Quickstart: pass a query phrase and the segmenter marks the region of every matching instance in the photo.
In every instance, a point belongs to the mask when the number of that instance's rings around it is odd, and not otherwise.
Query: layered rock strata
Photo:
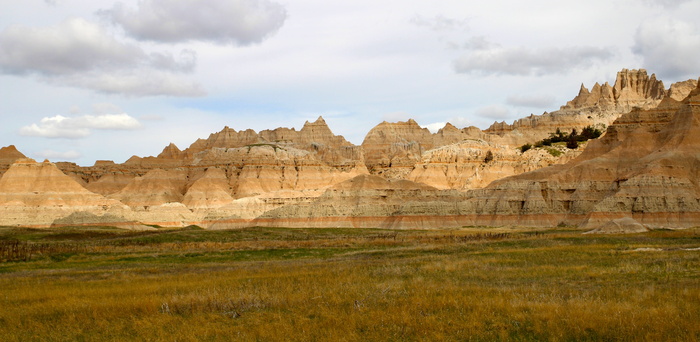
[[[17,149],[14,145],[8,145],[10,146],[0,148],[0,178],[4,174],[15,161],[26,158],[26,156],[19,151]]]
[[[409,119],[408,121],[394,123],[382,122],[371,130],[366,136],[362,144],[362,148],[364,152],[364,163],[371,173],[391,179],[403,179],[409,175],[417,163],[421,161],[423,153],[434,148],[456,143],[468,139],[478,139],[486,136],[477,127],[468,127],[461,130],[448,123],[436,133],[432,134],[427,128],[420,127],[416,121]]]
[[[563,146],[559,145],[531,149],[523,153],[516,149],[480,140],[465,140],[461,142],[426,151],[423,155],[421,161],[416,164],[406,179],[416,182],[423,183],[441,189],[452,189],[465,190],[481,188],[498,179],[534,170],[558,163],[564,163],[578,156],[583,149],[583,145],[577,149],[569,149]]]
[[[57,219],[68,216],[76,212],[85,211],[97,213],[101,216],[106,213],[119,213],[129,209],[117,200],[108,199],[98,194],[89,191],[74,180],[60,171],[54,164],[47,161],[38,163],[31,159],[18,159],[0,179],[0,226],[13,226],[17,225],[30,226],[49,226]]]
[[[696,88],[682,103],[667,97],[656,108],[649,110],[636,109],[615,121],[602,139],[591,141],[583,153],[569,163],[552,166],[495,181],[486,188],[464,192],[437,189],[407,181],[400,184],[375,176],[359,176],[329,189],[322,195],[306,202],[287,205],[269,211],[245,224],[265,226],[420,228],[418,227],[456,227],[472,225],[484,225],[553,226],[563,224],[585,226],[589,228],[608,227],[619,219],[627,217],[651,228],[666,227],[679,228],[697,225],[700,220],[700,188],[698,182],[700,160],[700,88]]]
[[[547,220],[534,220],[540,224],[552,225],[560,222],[579,225],[583,224],[592,228],[617,218],[632,217],[640,223],[652,227],[685,227],[698,225],[700,217],[700,188],[697,182],[700,162],[700,104],[700,88],[695,88],[682,103],[667,97],[655,109],[647,110],[636,109],[622,116],[612,124],[603,138],[592,142],[581,155],[570,163],[542,169],[496,181],[487,188],[473,192],[482,204],[496,201],[490,211],[512,216],[514,222],[523,221],[541,215],[549,215]]]
[[[123,164],[100,160],[88,168],[71,163],[38,163],[27,159],[11,145],[0,150],[0,173],[4,162],[8,167],[0,179],[0,225],[57,226],[95,224],[117,225],[133,229],[146,229],[142,224],[169,226],[199,225],[214,229],[253,226],[367,227],[403,228],[456,227],[471,225],[577,225],[592,228],[617,226],[619,218],[629,218],[646,227],[687,227],[700,223],[699,150],[700,118],[700,89],[696,80],[674,83],[667,91],[659,80],[642,70],[622,70],[614,85],[594,86],[590,92],[583,86],[578,96],[559,111],[517,120],[513,125],[501,124],[484,131],[474,127],[459,129],[449,124],[434,135],[413,121],[381,124],[370,131],[360,147],[332,133],[323,119],[305,123],[301,130],[282,128],[257,133],[251,130],[239,131],[227,128],[182,150],[170,143],[157,157],[133,157]],[[573,151],[557,145],[521,152],[515,147],[524,142],[534,142],[558,129],[580,128],[590,125],[607,125],[607,134]]]
[[[596,83],[590,91],[582,84],[578,95],[557,111],[540,115],[534,115],[514,121],[512,125],[499,121],[484,131],[499,136],[491,141],[512,146],[519,146],[526,143],[531,143],[546,138],[557,129],[568,133],[573,129],[580,131],[583,127],[592,126],[603,130],[623,114],[630,112],[633,108],[650,109],[654,108],[666,97],[676,100],[684,99],[697,85],[697,80],[689,80],[673,84],[668,90],[664,89],[663,82],[656,79],[655,75],[648,76],[645,69],[633,70],[624,69],[617,74],[614,85],[610,86],[607,82],[602,86]]]

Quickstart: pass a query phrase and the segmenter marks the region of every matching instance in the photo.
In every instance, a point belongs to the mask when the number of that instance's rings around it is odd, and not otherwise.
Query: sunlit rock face
[[[47,161],[38,163],[31,159],[17,159],[4,174],[0,180],[0,225],[7,226],[23,225],[32,226],[50,226],[54,220],[79,211],[88,211],[103,214],[107,212],[118,212],[128,209],[120,202],[89,191],[74,180],[59,170],[56,165]]]
[[[106,224],[135,229],[148,229],[145,225],[182,226],[194,224],[213,229],[254,226],[371,227],[404,228],[457,227],[468,225],[578,225],[592,228],[630,226],[681,228],[700,224],[698,106],[700,91],[696,79],[675,83],[669,88],[644,70],[621,70],[613,86],[595,84],[590,91],[583,85],[577,96],[558,111],[525,117],[510,124],[497,122],[484,131],[474,127],[460,129],[450,124],[433,134],[413,120],[393,123],[383,122],[369,131],[360,147],[331,131],[323,118],[305,123],[302,129],[280,128],[258,132],[250,130],[237,131],[228,127],[183,149],[169,143],[156,157],[133,157],[121,164],[103,160],[85,168],[69,162],[35,163],[12,146],[0,148],[0,225],[48,226]],[[519,147],[548,137],[558,129],[565,132],[590,126],[601,128],[606,134],[570,150],[562,144],[535,148],[523,152]]]

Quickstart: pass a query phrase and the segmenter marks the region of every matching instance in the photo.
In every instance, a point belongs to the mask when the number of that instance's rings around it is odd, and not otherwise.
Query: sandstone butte
[[[623,70],[618,72],[614,85],[596,83],[590,90],[582,85],[577,96],[557,111],[524,117],[510,124],[501,121],[484,130],[474,127],[458,128],[450,124],[433,134],[413,120],[393,123],[383,122],[370,130],[359,147],[332,132],[323,119],[305,123],[301,130],[282,128],[257,132],[251,130],[237,131],[229,127],[195,142],[183,150],[171,143],[156,157],[132,157],[122,164],[102,160],[87,168],[65,162],[36,162],[27,158],[12,145],[0,149],[0,226],[54,227],[95,224],[147,230],[149,225],[180,227],[195,224],[212,230],[254,226],[423,228],[480,225],[552,226],[563,224],[586,227],[598,232],[637,231],[656,227],[679,228],[700,225],[700,186],[697,182],[700,157],[700,89],[696,80],[673,83],[667,90],[659,79],[643,70]],[[567,132],[589,126],[601,129],[605,134],[574,149],[556,145],[520,151],[519,146],[549,137],[556,129]]]

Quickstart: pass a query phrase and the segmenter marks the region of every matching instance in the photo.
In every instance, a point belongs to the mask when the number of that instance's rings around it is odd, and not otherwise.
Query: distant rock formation
[[[0,148],[0,178],[4,174],[15,161],[26,158],[26,156],[17,150],[17,148],[13,145],[8,145],[10,146]]]
[[[235,199],[231,196],[232,190],[229,181],[224,170],[219,168],[212,167],[207,169],[203,175],[193,182],[185,194],[182,203],[189,208],[217,208],[230,203]]]
[[[185,171],[180,169],[163,170],[161,169],[155,169],[150,171],[143,176],[137,177],[130,182],[121,190],[109,196],[110,198],[114,198],[131,207],[146,208],[173,202],[181,202],[183,199],[187,182],[187,175]]]
[[[614,230],[613,226],[625,229],[639,228],[635,222],[646,227],[680,228],[699,225],[700,219],[700,185],[696,182],[700,175],[700,138],[700,88],[695,88],[681,103],[667,96],[656,108],[645,110],[637,108],[615,121],[602,139],[592,141],[580,156],[565,164],[552,166],[495,181],[486,188],[462,192],[421,187],[415,183],[393,184],[375,176],[361,176],[329,189],[321,197],[300,203],[289,204],[267,212],[246,224],[259,226],[416,228],[423,227],[457,227],[473,225],[555,226],[560,224],[585,226],[600,232]]]
[[[568,102],[562,109],[578,109],[595,107],[600,111],[613,111],[623,113],[628,112],[636,107],[644,109],[654,108],[670,91],[665,89],[662,81],[656,79],[655,73],[648,77],[647,71],[643,69],[635,70],[624,69],[618,73],[614,86],[611,87],[607,82],[603,85],[596,83],[590,91],[582,84],[579,94],[573,100]],[[680,90],[677,85],[674,89],[676,94]],[[686,96],[691,89],[687,89]]]
[[[661,82],[644,70],[621,70],[613,86],[595,84],[590,91],[582,85],[579,95],[558,111],[519,119],[512,124],[496,123],[484,132],[474,126],[460,129],[450,124],[433,134],[413,120],[394,123],[382,122],[369,132],[360,147],[331,132],[323,117],[304,124],[303,129],[283,128],[258,132],[251,130],[237,131],[228,127],[182,150],[171,143],[156,157],[131,157],[123,164],[100,160],[85,168],[69,162],[39,163],[27,158],[12,145],[0,149],[0,224],[42,227],[96,224],[118,226],[131,229],[148,229],[148,225],[181,227],[194,224],[213,229],[259,226],[420,228],[477,225],[575,225],[612,232],[619,227],[681,228],[700,224],[700,90],[697,80],[679,81],[666,90]],[[543,139],[558,129],[566,132],[588,126],[606,129],[606,134],[572,150],[557,144],[522,150],[517,147]]]
[[[617,73],[615,84],[611,87],[607,82],[601,86],[597,82],[590,91],[582,84],[578,95],[558,111],[537,115],[533,115],[514,121],[512,125],[504,122],[497,122],[484,131],[496,135],[500,138],[489,140],[502,144],[516,146],[537,141],[546,138],[558,128],[566,133],[574,129],[580,130],[588,125],[604,129],[619,117],[635,108],[648,109],[655,108],[666,96],[678,100],[684,99],[697,84],[697,80],[689,80],[673,84],[668,91],[664,89],[663,81],[657,80],[655,75],[648,76],[645,69],[633,70],[624,69]]]
[[[534,170],[555,164],[567,162],[579,155],[584,148],[570,149],[563,146],[551,146],[539,149],[532,149],[522,153],[516,149],[480,140],[465,140],[461,142],[444,146],[427,151],[423,155],[421,161],[415,164],[411,172],[405,179],[430,185],[440,189],[452,189],[465,190],[481,188],[498,179]]]
[[[17,150],[17,148],[13,145],[8,145],[10,146],[0,148],[0,163],[6,164],[13,164],[16,160],[26,158],[26,156]]]
[[[102,213],[112,209],[117,210],[127,209],[120,201],[111,200],[87,190],[70,177],[61,172],[54,164],[47,161],[38,163],[31,159],[17,159],[0,179],[0,226],[26,225],[31,226],[48,226],[56,219],[63,217],[77,211],[89,210]]]
[[[383,122],[371,129],[364,139],[362,146],[364,153],[364,162],[369,171],[373,174],[379,175],[392,179],[403,179],[409,175],[417,163],[421,161],[423,153],[434,148],[456,143],[468,139],[476,139],[481,138],[485,135],[476,127],[470,127],[460,130],[448,123],[443,128],[433,135],[427,128],[420,127],[416,121],[409,119],[408,121],[393,123]]]
[[[584,224],[588,227],[593,228],[616,218],[631,217],[642,224],[652,227],[681,227],[696,226],[700,221],[700,188],[697,182],[700,172],[696,165],[700,165],[700,99],[700,88],[696,87],[681,103],[667,96],[656,108],[648,110],[636,109],[622,116],[611,125],[603,138],[591,142],[581,155],[569,163],[546,168],[496,181],[485,189],[474,191],[477,203],[493,203],[488,212],[506,215],[514,221],[533,222],[542,225],[553,225],[559,222],[570,224]]]

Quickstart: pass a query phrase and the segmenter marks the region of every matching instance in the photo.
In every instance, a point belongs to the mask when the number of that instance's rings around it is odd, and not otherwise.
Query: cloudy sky
[[[644,68],[664,81],[667,87],[673,82],[700,77],[700,27],[697,23],[699,0],[625,0],[553,1],[537,0],[455,1],[357,0],[0,0],[0,115],[0,147],[14,144],[29,157],[92,165],[97,158],[123,162],[132,155],[157,155],[170,141],[184,149],[196,140],[225,127],[259,130],[278,127],[300,127],[322,115],[335,133],[359,145],[367,131],[382,121],[401,121],[411,118],[434,130],[449,122],[461,127],[472,125],[484,128],[494,121],[509,121],[534,113],[553,111],[577,94],[580,83],[613,82],[617,71],[623,68]]]

